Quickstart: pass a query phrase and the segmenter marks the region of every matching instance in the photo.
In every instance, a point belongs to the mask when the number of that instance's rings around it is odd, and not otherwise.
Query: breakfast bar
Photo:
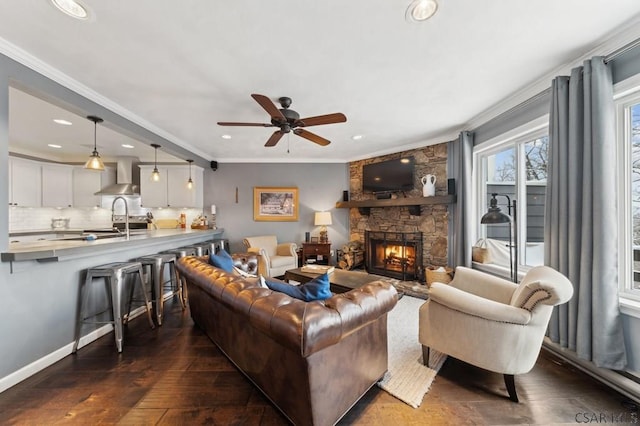
[[[191,244],[222,237],[224,229],[177,229],[139,230],[132,233],[128,240],[124,235],[107,238],[88,239],[84,237],[66,237],[57,239],[11,243],[7,251],[0,254],[0,260],[4,262],[14,262],[34,260],[40,262],[61,261],[125,250],[136,247],[143,247],[150,244],[166,244],[166,250],[181,245]]]

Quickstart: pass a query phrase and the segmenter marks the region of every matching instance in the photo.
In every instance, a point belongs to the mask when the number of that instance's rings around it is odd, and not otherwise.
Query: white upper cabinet
[[[73,207],[101,207],[101,196],[93,195],[103,188],[116,182],[116,174],[115,169],[108,167],[102,172],[92,170],[84,169],[84,167],[73,167]]]
[[[68,165],[42,163],[41,167],[42,179],[42,207],[71,207],[73,202],[72,191],[73,171],[73,167]]]
[[[41,163],[20,158],[14,157],[9,157],[9,205],[15,206],[32,207],[40,207],[42,199],[42,184]]]
[[[191,177],[194,183],[193,188],[189,190],[187,183],[189,176],[189,166],[159,166],[160,180],[154,182],[151,178],[151,174],[153,170],[153,166],[141,165],[140,181],[141,205],[146,208],[155,207],[198,208],[202,208],[203,204],[203,190],[202,186],[203,178],[203,169],[196,166],[192,166],[191,171]]]

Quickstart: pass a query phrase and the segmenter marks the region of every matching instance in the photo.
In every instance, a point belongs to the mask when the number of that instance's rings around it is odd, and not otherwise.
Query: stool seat
[[[151,328],[155,328],[151,315],[150,303],[144,288],[143,270],[141,262],[115,262],[94,267],[88,269],[86,278],[81,286],[81,304],[76,327],[74,344],[72,350],[73,354],[77,351],[83,322],[89,324],[88,318],[96,317],[99,313],[87,316],[86,311],[89,295],[88,286],[92,283],[94,278],[104,278],[110,298],[110,304],[112,320],[108,321],[93,321],[94,324],[113,324],[116,344],[118,352],[122,352],[123,342],[123,326],[129,319],[131,305],[135,284],[139,283],[143,295],[146,312]],[[125,289],[126,279],[130,274],[138,277],[131,288],[127,305],[128,310],[125,316],[122,312],[126,295]]]
[[[167,282],[171,284],[172,296],[177,294],[183,309],[186,309],[186,300],[183,294],[182,280],[178,279],[175,267],[176,254],[172,253],[158,253],[137,258],[136,260],[142,264],[143,270],[150,269],[150,278],[148,281],[151,288],[152,298],[152,302],[154,309],[154,316],[158,325],[162,325],[164,300],[164,284],[163,280],[165,273],[165,266],[169,265],[169,272],[170,276]]]

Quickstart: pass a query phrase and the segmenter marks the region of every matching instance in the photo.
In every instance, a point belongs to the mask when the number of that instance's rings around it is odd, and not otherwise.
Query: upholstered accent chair
[[[297,268],[298,266],[298,260],[295,243],[278,243],[276,235],[261,236],[247,237],[242,241],[247,248],[247,252],[260,254],[258,268],[258,272],[264,276],[273,277],[279,277],[284,275],[287,270]]]
[[[429,348],[433,349],[480,368],[503,374],[509,396],[512,401],[519,402],[515,387],[514,375],[527,373],[533,368],[541,348],[553,307],[568,301],[573,296],[573,286],[565,276],[549,267],[539,266],[529,270],[519,284],[469,268],[457,267],[454,278],[449,284],[432,283],[429,293],[429,300],[421,306],[419,313],[419,340],[423,347],[424,364],[428,366]]]

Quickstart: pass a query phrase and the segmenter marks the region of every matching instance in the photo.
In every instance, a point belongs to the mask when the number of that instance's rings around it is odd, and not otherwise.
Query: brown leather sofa
[[[384,375],[387,369],[387,313],[396,305],[398,297],[396,290],[388,283],[374,282],[349,292],[336,295],[322,302],[305,302],[260,286],[255,282],[209,265],[207,257],[186,257],[178,260],[177,267],[187,282],[189,305],[193,320],[240,370],[256,385],[294,425],[333,425]]]

